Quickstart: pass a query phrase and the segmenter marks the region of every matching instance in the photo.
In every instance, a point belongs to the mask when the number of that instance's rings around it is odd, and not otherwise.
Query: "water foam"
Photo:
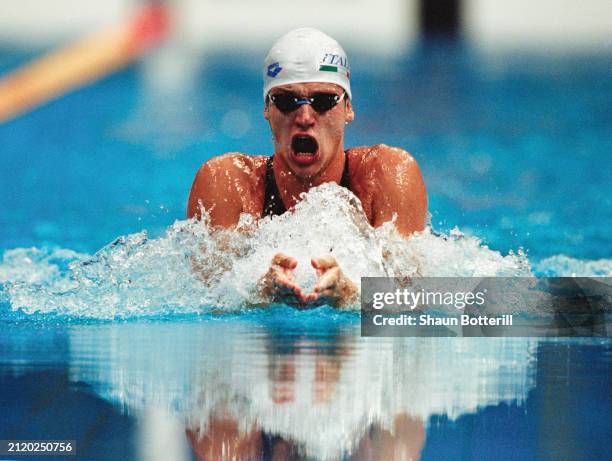
[[[120,237],[93,255],[80,254],[67,249],[15,249],[5,251],[0,268],[0,283],[4,284],[3,294],[13,310],[20,309],[27,313],[48,312],[76,317],[108,319],[221,310],[239,310],[261,301],[255,283],[266,271],[274,254],[282,250],[297,259],[296,281],[309,291],[317,280],[309,259],[314,256],[333,255],[348,276],[357,283],[362,276],[518,276],[532,275],[524,253],[504,255],[485,246],[478,238],[465,236],[457,228],[446,235],[436,234],[429,228],[408,238],[402,238],[390,222],[376,229],[370,226],[359,201],[352,193],[333,184],[325,184],[305,194],[292,213],[260,220],[244,215],[236,229],[212,232],[205,221],[175,221],[160,238],[150,239],[145,231]]]
[[[544,276],[573,277],[612,277],[612,259],[586,260],[581,260],[564,255],[556,255],[542,260],[534,265],[535,272]]]

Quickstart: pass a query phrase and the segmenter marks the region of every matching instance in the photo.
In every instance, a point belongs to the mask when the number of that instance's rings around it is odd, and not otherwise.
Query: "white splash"
[[[307,291],[315,284],[315,273],[310,264],[313,256],[333,255],[347,275],[358,284],[361,276],[523,276],[531,274],[526,256],[520,252],[504,256],[482,244],[477,238],[464,236],[457,228],[448,235],[435,235],[429,228],[408,238],[402,238],[390,222],[375,230],[370,226],[359,201],[351,192],[332,184],[325,184],[305,194],[292,213],[260,220],[244,215],[236,230],[212,232],[206,223],[193,220],[175,222],[161,238],[149,239],[145,231],[119,238],[93,255],[85,255],[62,249],[15,249],[5,251],[0,266],[0,283],[4,284],[3,294],[13,309],[21,309],[27,313],[40,312],[90,318],[153,316],[174,313],[198,313],[212,309],[239,310],[259,301],[255,283],[266,271],[274,254],[282,250],[297,259],[296,279]]]

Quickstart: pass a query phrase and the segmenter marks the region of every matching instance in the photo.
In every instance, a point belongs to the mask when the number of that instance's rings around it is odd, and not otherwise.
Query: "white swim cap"
[[[269,52],[264,62],[263,74],[264,86],[263,91],[264,99],[272,88],[283,85],[296,83],[323,82],[337,84],[345,90],[351,100],[350,71],[347,55],[337,41],[317,29],[311,28],[298,28],[287,33],[276,41]]]

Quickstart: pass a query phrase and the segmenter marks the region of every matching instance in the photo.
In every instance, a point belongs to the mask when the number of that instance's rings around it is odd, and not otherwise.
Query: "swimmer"
[[[427,194],[420,170],[414,158],[404,150],[382,144],[344,149],[344,129],[354,118],[348,57],[338,42],[315,28],[299,28],[288,33],[275,42],[265,60],[263,70],[264,117],[269,123],[273,136],[274,156],[251,156],[240,153],[229,153],[207,160],[195,175],[188,202],[188,217],[201,218],[202,207],[207,211],[210,225],[231,228],[237,224],[242,212],[258,217],[283,214],[295,206],[303,192],[327,182],[334,182],[352,191],[361,202],[369,223],[376,227],[393,219],[398,232],[405,236],[424,229],[427,210]],[[280,252],[274,256],[270,269],[258,282],[259,291],[271,302],[282,301],[304,306],[325,303],[339,307],[355,302],[358,290],[355,283],[344,274],[335,259],[329,255],[314,255],[311,263],[317,274],[317,281],[311,293],[304,293],[293,277],[297,260],[290,255]]]

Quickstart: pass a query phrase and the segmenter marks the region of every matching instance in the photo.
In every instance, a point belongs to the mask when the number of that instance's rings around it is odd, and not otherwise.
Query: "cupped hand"
[[[358,291],[356,286],[342,271],[335,258],[330,255],[310,259],[311,263],[317,274],[317,281],[311,293],[303,297],[304,301],[310,303],[320,303],[324,302],[336,306],[342,307],[354,301]]]
[[[258,285],[259,290],[262,295],[270,300],[283,302],[292,304],[305,302],[301,287],[295,281],[295,277],[294,270],[297,265],[296,259],[284,253],[280,252],[274,255],[270,268],[264,276],[259,280]]]
[[[295,281],[294,270],[298,264],[296,259],[284,253],[276,253],[273,258],[268,272],[258,281],[258,287],[261,295],[271,302],[281,302],[304,308],[325,304],[337,307],[343,307],[355,301],[357,296],[358,290],[356,286],[342,271],[336,260],[333,256],[328,255],[311,259],[311,263],[317,274],[317,281],[311,293],[305,294],[302,289]]]

